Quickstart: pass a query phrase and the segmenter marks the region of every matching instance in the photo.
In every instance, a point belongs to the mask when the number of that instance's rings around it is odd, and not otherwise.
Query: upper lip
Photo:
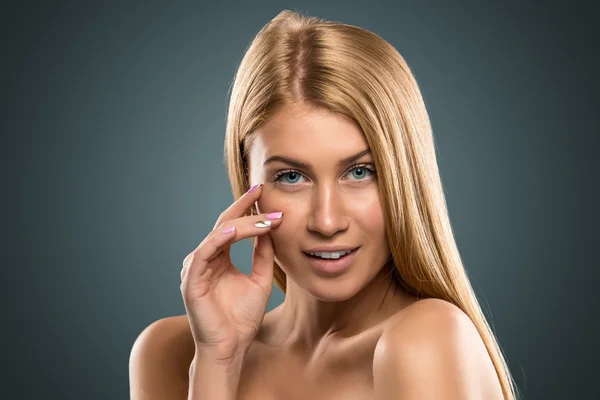
[[[332,252],[349,251],[353,250],[359,247],[355,246],[350,246],[340,245],[338,246],[321,246],[305,250],[303,251],[307,253],[326,252]]]

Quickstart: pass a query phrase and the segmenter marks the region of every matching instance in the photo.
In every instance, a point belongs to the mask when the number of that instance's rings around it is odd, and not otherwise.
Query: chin
[[[323,302],[339,302],[347,300],[356,295],[362,288],[358,285],[357,276],[350,271],[342,276],[332,277],[328,277],[320,276],[311,271],[299,277],[297,274],[290,274],[285,271],[289,279],[293,280],[296,285],[311,296]]]
[[[311,295],[311,296],[323,302],[341,302],[349,299],[356,295],[357,291],[347,287],[345,288],[340,285],[335,285],[331,283],[320,283],[320,284],[311,286],[304,289]]]

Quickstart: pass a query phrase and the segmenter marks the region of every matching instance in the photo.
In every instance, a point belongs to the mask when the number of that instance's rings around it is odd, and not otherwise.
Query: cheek
[[[379,196],[376,192],[373,192],[368,195],[362,196],[359,198],[355,198],[351,207],[353,218],[360,226],[363,231],[372,234],[380,233],[385,230],[384,220],[382,207]]]
[[[304,211],[302,208],[303,203],[290,197],[283,196],[275,192],[271,192],[265,191],[257,202],[257,206],[260,213],[267,213],[279,211],[283,211],[283,219],[281,223],[278,227],[272,229],[270,234],[273,240],[273,243],[276,248],[282,248],[289,247],[290,243],[296,243],[296,238],[298,238],[298,233],[305,229],[306,219]]]
[[[263,187],[263,191],[260,198],[256,203],[257,209],[259,213],[266,213],[282,211],[285,215],[287,211],[291,210],[292,206],[292,202],[288,199],[265,187]]]
[[[271,229],[270,233],[276,256],[283,261],[284,260],[296,253],[296,249],[300,248],[301,244],[300,240],[302,231],[306,230],[306,219],[300,212],[295,212],[289,207],[281,207],[277,209],[283,212],[283,220],[278,226]]]
[[[310,198],[306,194],[298,193],[288,193],[266,186],[265,186],[259,199],[256,204],[260,213],[266,213],[282,211],[284,214],[301,214],[305,212],[307,207],[310,202]]]

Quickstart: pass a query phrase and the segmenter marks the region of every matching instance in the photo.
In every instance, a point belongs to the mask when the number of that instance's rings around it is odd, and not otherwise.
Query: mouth
[[[350,267],[356,257],[356,254],[359,249],[359,247],[337,258],[324,258],[304,252],[303,253],[311,265],[319,272],[327,275],[338,274],[344,271]]]
[[[345,257],[358,249],[358,247],[350,250],[345,250],[343,255],[338,256],[334,258],[334,257],[329,258],[325,257],[318,256],[313,253],[313,254],[307,252],[303,252],[308,256],[314,258],[320,259],[331,260],[341,259],[341,258]],[[336,253],[334,252],[329,252],[332,253]]]

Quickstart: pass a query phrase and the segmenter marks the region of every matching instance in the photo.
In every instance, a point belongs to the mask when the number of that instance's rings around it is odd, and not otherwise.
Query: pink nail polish
[[[274,212],[266,215],[267,218],[271,220],[273,220],[281,218],[282,214],[282,212]]]
[[[224,232],[224,234],[233,232],[235,230],[235,226],[232,226],[222,231],[223,234]]]
[[[250,193],[254,191],[260,186],[262,185],[260,184],[259,184],[252,186],[248,191],[248,193]]]

